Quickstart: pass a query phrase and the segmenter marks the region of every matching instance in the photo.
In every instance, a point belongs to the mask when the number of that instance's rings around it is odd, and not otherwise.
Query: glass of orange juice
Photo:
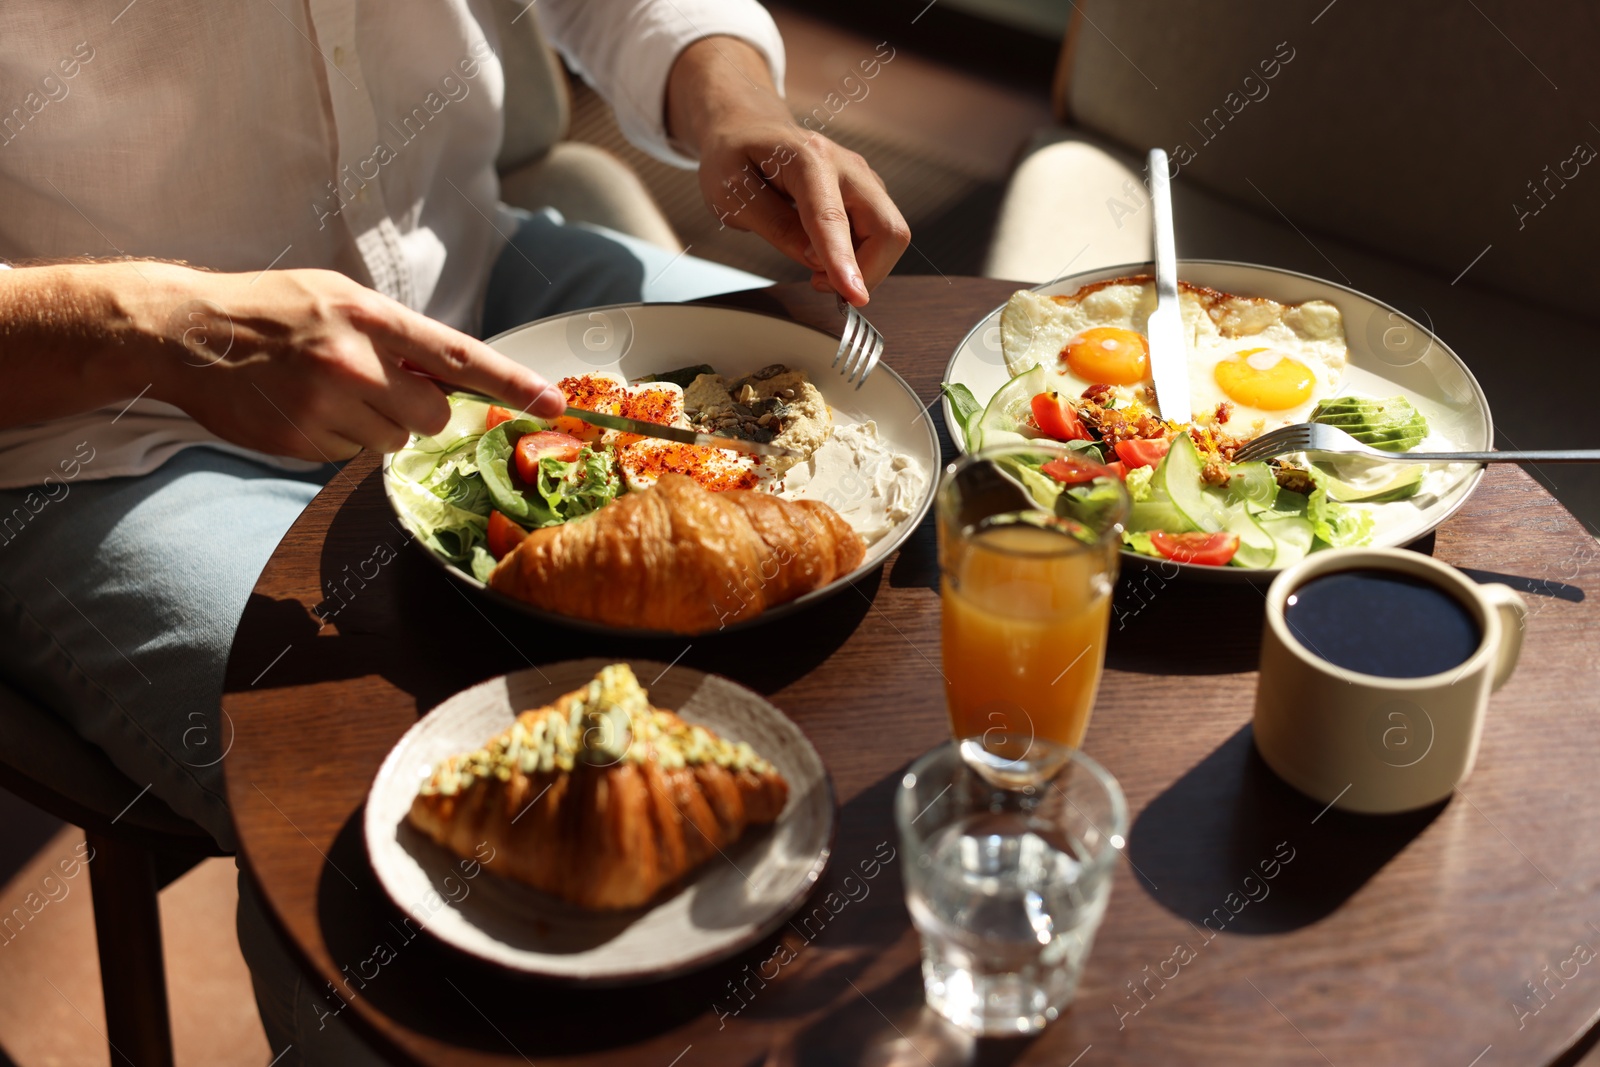
[[[1083,742],[1101,676],[1122,530],[1130,508],[1129,496],[1117,474],[1060,443],[1020,440],[962,457],[946,469],[938,495],[938,533],[942,586],[942,662],[952,732],[966,762],[993,784],[1019,788],[1049,778]]]

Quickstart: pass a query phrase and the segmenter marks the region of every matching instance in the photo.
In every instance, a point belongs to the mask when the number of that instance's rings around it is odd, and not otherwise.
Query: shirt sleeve
[[[568,64],[612,104],[621,131],[632,143],[659,160],[690,169],[696,164],[691,149],[668,136],[665,126],[665,95],[669,70],[685,47],[701,38],[723,34],[744,40],[762,52],[781,95],[784,80],[785,54],[782,39],[769,13],[755,0],[542,0],[532,8],[546,33]]]

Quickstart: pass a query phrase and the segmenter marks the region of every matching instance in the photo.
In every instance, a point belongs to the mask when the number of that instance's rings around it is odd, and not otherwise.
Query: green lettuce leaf
[[[493,507],[526,528],[538,528],[557,525],[591,512],[611,501],[624,488],[611,452],[584,447],[574,461],[566,462],[549,455],[541,459],[537,483],[524,489],[524,483],[512,473],[516,444],[524,434],[538,431],[543,426],[531,420],[516,420],[500,424],[482,435],[476,450],[477,469]]]
[[[487,516],[454,506],[417,482],[402,476],[391,476],[389,481],[392,497],[405,524],[426,547],[454,563],[464,563],[472,554],[474,547],[487,544]]]
[[[1125,530],[1122,536],[1125,545],[1134,551],[1144,555],[1159,556],[1151,541],[1151,531],[1133,531]]]
[[[492,506],[487,488],[482,478],[475,472],[466,472],[456,466],[444,477],[427,487],[438,497],[454,507],[487,517]]]
[[[1104,529],[1108,524],[1108,514],[1121,506],[1121,495],[1113,478],[1101,477],[1090,483],[1072,486],[1066,490],[1065,500],[1057,502],[1056,511],[1082,523],[1091,530]]]
[[[1064,487],[1061,482],[1043,473],[1037,465],[1032,465],[1018,458],[1008,456],[1000,459],[999,463],[1012,472],[1028,491],[1042,509],[1054,511]]]
[[[974,441],[973,431],[983,412],[983,406],[978,403],[968,387],[962,384],[945,382],[940,385],[945,396],[949,399],[963,437],[965,447],[969,450],[973,449]]]
[[[1316,538],[1333,547],[1351,547],[1367,544],[1371,539],[1374,522],[1372,515],[1365,508],[1341,503],[1331,498],[1327,490],[1328,475],[1312,467],[1309,472],[1317,488],[1306,497],[1306,516],[1312,523]]]
[[[548,456],[541,460],[537,489],[550,521],[541,521],[539,525],[554,525],[591,513],[613,500],[622,489],[622,480],[615,467],[613,454],[607,451],[598,451],[585,447],[576,460],[567,462]]]
[[[1156,468],[1152,466],[1134,468],[1128,471],[1125,480],[1125,485],[1132,501],[1136,503],[1149,499],[1152,494],[1150,486]]]
[[[490,575],[497,562],[487,548],[480,544],[473,546],[468,562],[468,568],[474,577],[481,582],[487,583]]]

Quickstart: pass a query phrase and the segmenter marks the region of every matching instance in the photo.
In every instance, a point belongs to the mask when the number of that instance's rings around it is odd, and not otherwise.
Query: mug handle
[[[1498,613],[1501,623],[1501,639],[1497,648],[1490,691],[1496,691],[1510,678],[1518,661],[1529,612],[1526,603],[1520,595],[1504,584],[1493,583],[1480,586],[1478,590],[1493,611]]]

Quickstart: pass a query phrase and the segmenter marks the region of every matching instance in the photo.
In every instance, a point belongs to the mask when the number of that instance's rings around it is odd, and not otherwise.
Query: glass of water
[[[1070,1004],[1110,894],[1113,864],[1127,832],[1127,805],[1118,783],[1094,760],[1073,749],[1053,778],[1019,789],[996,788],[969,768],[953,743],[923,755],[903,776],[894,805],[902,849],[908,907],[921,938],[927,1004],[953,1023],[977,1035],[1017,1035],[1040,1030]]]

